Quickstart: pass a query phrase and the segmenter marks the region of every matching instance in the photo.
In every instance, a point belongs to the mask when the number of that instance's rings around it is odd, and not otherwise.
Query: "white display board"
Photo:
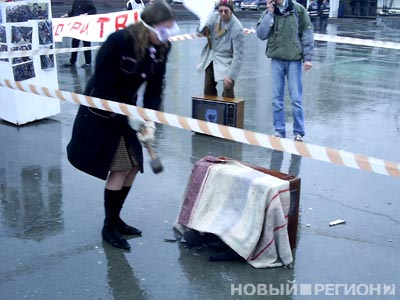
[[[31,50],[35,50],[44,48],[49,49],[54,48],[53,33],[52,34],[51,2],[47,0],[34,1],[26,0],[24,1],[4,2],[0,2],[0,52]],[[0,118],[13,124],[20,125],[37,120],[52,116],[60,113],[60,102],[46,97],[7,88],[0,86]],[[57,69],[55,56],[51,54],[49,55],[42,55],[19,57],[4,58],[0,59],[0,76],[2,80],[7,79],[35,85],[41,87],[47,87],[53,89],[58,89]]]
[[[338,13],[340,0],[331,0],[329,1],[330,7],[330,12],[329,17],[332,18],[336,18],[338,17]]]

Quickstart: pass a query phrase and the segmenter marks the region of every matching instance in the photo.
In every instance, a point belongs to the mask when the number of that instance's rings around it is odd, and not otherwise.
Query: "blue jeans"
[[[276,59],[272,59],[271,64],[272,72],[272,76],[273,118],[275,131],[280,134],[281,137],[286,137],[284,101],[285,79],[287,77],[289,92],[291,100],[292,114],[294,122],[293,127],[293,131],[294,135],[300,134],[301,136],[305,136],[304,125],[304,116],[302,104],[302,63],[300,60],[296,61],[289,61]]]

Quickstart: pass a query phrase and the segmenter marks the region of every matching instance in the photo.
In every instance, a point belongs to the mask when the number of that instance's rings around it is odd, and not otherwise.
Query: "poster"
[[[42,45],[53,44],[53,43],[52,22],[47,20],[45,21],[39,21],[38,24],[38,29],[39,45]]]
[[[4,25],[0,25],[0,52],[8,52],[7,37],[5,27]],[[8,59],[6,58],[2,58],[0,61],[3,61],[8,62]]]
[[[0,44],[0,52],[8,52],[8,46],[5,44]],[[1,58],[0,61],[8,62],[8,58]]]
[[[12,68],[14,76],[14,80],[17,81],[21,81],[29,79],[35,77],[35,72],[34,68],[33,63],[32,61],[28,61],[17,65],[14,65]]]
[[[7,43],[6,34],[5,26],[4,25],[0,25],[0,43]]]
[[[31,56],[27,56],[25,57],[13,57],[11,58],[12,64],[17,64],[33,60]],[[32,50],[32,46],[31,44],[27,44],[25,45],[21,45],[16,47],[12,47],[11,50],[12,51],[21,51]]]
[[[22,43],[32,43],[32,36],[33,28],[30,26],[12,26],[11,29],[11,43],[21,44]]]
[[[27,83],[39,86],[56,89],[58,88],[58,84],[55,55],[48,52],[54,48],[54,39],[52,35],[52,18],[50,1],[43,0],[35,1],[30,0],[5,2],[0,0],[0,11],[2,24],[0,24],[0,52],[5,56],[0,59],[0,77],[4,80],[13,80],[17,82]],[[4,87],[0,87],[0,96],[1,100],[0,111],[0,119],[19,125],[45,118],[60,113],[60,101],[49,100],[46,96],[31,94],[27,97],[25,92]],[[36,52],[40,49],[46,50],[40,54]],[[27,51],[32,53],[15,53],[21,51]]]
[[[49,14],[48,3],[27,3],[23,2],[22,4],[18,4],[16,1],[16,5],[7,6],[6,11],[6,22],[9,23],[22,22],[26,22],[30,20],[34,20],[49,19]]]
[[[54,39],[55,42],[61,42],[64,37],[70,37],[85,41],[98,42],[104,42],[109,35],[110,34],[118,30],[123,29],[132,24],[139,21],[141,10],[130,10],[126,11],[116,12],[106,14],[86,15],[64,18],[52,18],[53,25]]]
[[[46,70],[53,69],[55,65],[54,62],[54,55],[52,54],[48,54],[50,55],[40,55],[40,60],[41,68],[42,70]],[[49,49],[53,49],[53,45],[46,45],[48,46],[43,46],[39,48],[41,49],[45,48]]]

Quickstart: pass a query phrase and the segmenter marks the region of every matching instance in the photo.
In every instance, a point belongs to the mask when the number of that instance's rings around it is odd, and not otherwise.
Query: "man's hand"
[[[224,86],[229,87],[231,87],[233,83],[232,79],[226,76],[225,75],[223,82]]]
[[[274,0],[267,0],[267,10],[272,14],[274,13],[275,7],[276,5]]]
[[[304,69],[306,70],[310,70],[312,67],[312,63],[309,61],[305,61],[303,64]]]

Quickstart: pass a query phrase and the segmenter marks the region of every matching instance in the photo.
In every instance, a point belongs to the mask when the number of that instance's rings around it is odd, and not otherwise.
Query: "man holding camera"
[[[302,68],[308,70],[312,68],[312,59],[314,44],[313,30],[307,10],[300,4],[292,0],[267,0],[267,9],[262,15],[257,24],[257,35],[260,40],[267,40],[266,56],[271,59],[273,109],[273,119],[276,137],[286,138],[284,100],[285,78],[287,79],[292,108],[292,113],[294,121],[293,128],[293,132],[295,141],[302,141],[305,134],[304,125],[304,116],[302,102]]]

